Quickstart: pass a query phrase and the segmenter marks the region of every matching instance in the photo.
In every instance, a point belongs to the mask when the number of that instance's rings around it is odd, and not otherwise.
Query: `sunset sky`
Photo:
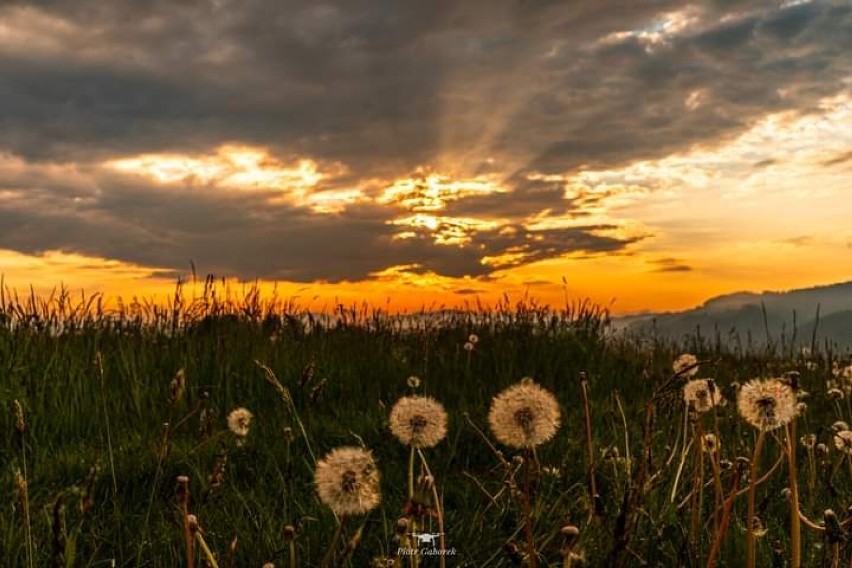
[[[689,308],[714,295],[740,290],[780,290],[852,279],[852,2],[518,0],[340,0],[336,2],[269,0],[101,0],[21,2],[0,3],[0,269],[7,287],[45,291],[58,284],[110,295],[163,297],[192,268],[239,282],[259,280],[306,303],[365,301],[400,309],[529,295],[549,303],[586,295],[619,313]]]

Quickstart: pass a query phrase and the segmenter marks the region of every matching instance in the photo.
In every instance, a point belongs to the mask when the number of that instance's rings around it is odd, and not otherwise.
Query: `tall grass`
[[[716,556],[715,566],[741,566],[746,550],[747,502],[735,495],[749,484],[747,467],[709,468],[753,454],[755,433],[737,419],[732,404],[720,409],[715,428],[720,442],[719,457],[687,462],[708,469],[694,482],[677,482],[677,468],[691,439],[679,391],[683,379],[671,373],[671,359],[684,348],[702,358],[702,375],[715,379],[729,401],[735,396],[732,382],[797,370],[811,398],[797,429],[829,447],[823,454],[791,443],[813,473],[797,489],[805,517],[822,519],[827,508],[838,512],[840,536],[828,543],[827,531],[805,530],[800,537],[803,567],[850,555],[845,539],[847,506],[852,505],[852,479],[846,457],[834,450],[830,425],[836,420],[852,420],[848,396],[840,402],[825,395],[836,352],[824,349],[805,357],[761,348],[735,350],[693,336],[678,346],[656,338],[626,338],[612,334],[608,311],[585,301],[554,309],[527,299],[451,311],[440,306],[395,316],[367,305],[331,306],[320,312],[307,311],[291,299],[262,295],[255,286],[237,290],[211,278],[197,285],[178,285],[173,296],[163,304],[141,299],[111,303],[99,295],[79,296],[58,288],[52,295],[19,294],[0,286],[0,399],[3,403],[0,445],[0,566],[73,566],[184,566],[188,549],[200,542],[194,562],[215,556],[219,566],[291,565],[319,566],[338,524],[312,491],[315,456],[339,445],[365,445],[373,450],[382,475],[382,507],[344,528],[346,566],[371,566],[376,558],[393,558],[401,540],[396,527],[408,497],[408,463],[388,431],[387,416],[394,401],[407,392],[406,377],[419,375],[424,393],[443,401],[450,413],[449,437],[429,453],[429,467],[438,481],[446,546],[458,549],[451,566],[511,566],[524,561],[527,539],[514,492],[527,490],[539,566],[627,566],[696,566],[696,557]],[[553,392],[562,404],[563,425],[556,438],[536,451],[537,468],[522,468],[502,457],[488,439],[486,416],[492,395],[527,375]],[[790,481],[783,466],[757,485],[755,511],[767,533],[756,540],[757,566],[771,565],[776,542],[788,554],[791,509],[781,494]],[[242,442],[226,430],[225,416],[240,405],[255,414],[250,434]],[[781,457],[787,444],[779,439],[764,446],[761,476]],[[14,475],[26,465],[28,514],[26,522]],[[19,400],[27,416],[26,438],[17,435],[12,400]],[[175,399],[172,382],[182,369],[186,390]],[[472,352],[463,348],[470,334],[480,337]],[[691,499],[697,488],[716,498]],[[722,517],[726,524],[724,538],[716,542]],[[187,527],[186,513],[193,514],[198,526]],[[439,565],[437,559],[423,558],[421,566]]]

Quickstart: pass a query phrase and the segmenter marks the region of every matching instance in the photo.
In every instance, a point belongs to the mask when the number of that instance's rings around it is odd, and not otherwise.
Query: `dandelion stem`
[[[446,543],[444,527],[444,519],[443,510],[437,489],[437,484],[424,455],[422,451],[418,449],[421,462],[428,476],[432,479],[431,488],[437,518],[439,537],[439,545],[441,553],[439,556],[439,563],[441,568],[446,566],[445,556],[443,552],[446,548]]]
[[[180,494],[180,503],[182,515],[184,523],[184,536],[187,568],[195,568],[193,538],[192,533],[192,529],[190,526],[190,521],[188,507],[188,487],[183,487]]]
[[[749,472],[749,482],[747,516],[747,560],[746,564],[747,568],[755,568],[756,558],[756,548],[754,519],[755,517],[755,497],[758,472],[759,472],[759,461],[764,442],[765,434],[764,430],[760,429],[755,446]]]
[[[530,483],[531,471],[533,464],[533,459],[532,450],[525,451],[524,460],[523,493],[524,497],[524,521],[525,533],[527,541],[529,566],[532,568],[537,568],[537,558],[534,533],[532,521],[532,504]]]
[[[324,556],[321,564],[322,568],[328,568],[334,556],[342,535],[343,528],[345,517],[341,516],[336,529],[331,543]]]
[[[413,511],[414,509],[415,485],[415,465],[416,449],[412,444],[411,448],[408,467],[408,501]],[[410,531],[412,534],[418,531],[416,514],[412,514],[410,520]],[[410,555],[410,565],[415,568],[419,565],[419,558],[416,554]],[[413,549],[415,543],[412,541],[412,547]]]
[[[704,451],[702,447],[703,441],[700,427],[696,427],[695,432],[697,451],[694,465],[692,499],[690,535],[690,545],[693,557],[700,561],[698,546],[698,530],[700,522],[700,512],[702,507],[703,487]]]
[[[801,529],[799,515],[799,497],[796,458],[796,448],[795,444],[796,434],[796,425],[794,419],[787,427],[786,431],[787,437],[787,447],[789,471],[790,497],[790,519],[791,541],[791,568],[800,568],[801,562]]]
[[[716,559],[721,548],[730,518],[730,514],[734,501],[738,495],[740,476],[738,472],[734,477],[731,491],[724,503],[721,519],[714,540],[713,544],[708,557],[707,568],[715,568],[716,564]]]

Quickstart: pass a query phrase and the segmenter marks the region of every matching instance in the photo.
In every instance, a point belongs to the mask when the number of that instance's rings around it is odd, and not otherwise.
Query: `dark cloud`
[[[435,244],[435,236],[427,229],[415,229],[413,238],[395,239],[401,228],[390,224],[397,212],[386,207],[368,204],[351,206],[342,214],[318,214],[306,208],[269,203],[269,194],[234,194],[207,188],[163,188],[123,184],[118,178],[109,178],[109,190],[96,198],[77,198],[73,189],[48,191],[28,189],[11,191],[0,211],[0,247],[36,255],[55,250],[80,253],[164,269],[185,269],[193,261],[202,271],[251,278],[272,278],[308,282],[318,280],[336,281],[364,279],[390,266],[411,266],[410,272],[433,272],[451,277],[472,276],[486,277],[495,270],[575,252],[594,254],[618,250],[634,241],[597,234],[608,226],[586,226],[531,232],[520,226],[508,226],[512,234],[492,230],[472,233],[470,242],[463,246]],[[497,257],[492,264],[481,262],[488,257]],[[499,259],[507,253],[521,256]]]
[[[852,5],[817,1],[780,9],[779,2],[718,0],[692,4],[665,0],[610,1],[348,0],[321,3],[272,0],[41,1],[0,5],[0,18],[17,32],[0,45],[0,152],[22,157],[33,167],[6,176],[2,185],[15,196],[0,200],[0,246],[28,253],[61,249],[170,269],[184,268],[192,258],[204,270],[243,276],[271,276],[296,280],[364,278],[391,265],[413,265],[450,276],[486,276],[502,265],[483,265],[482,258],[505,256],[502,267],[570,254],[589,255],[622,250],[636,239],[617,239],[596,223],[530,233],[521,224],[532,215],[583,220],[585,203],[566,198],[562,183],[528,179],[531,173],[568,173],[582,166],[613,167],[638,159],[650,159],[736,135],[766,113],[788,109],[812,110],[820,98],[840,91],[840,80],[852,74]],[[94,167],[104,159],[147,152],[207,152],[229,141],[266,146],[282,161],[302,156],[345,164],[349,171],[328,187],[356,187],[365,179],[408,175],[419,166],[449,167],[458,175],[500,174],[511,191],[451,201],[442,215],[505,219],[512,231],[477,231],[464,247],[435,245],[433,235],[421,230],[411,239],[393,240],[400,228],[388,224],[399,211],[375,205],[352,206],[339,215],[318,215],[297,206],[269,206],[268,196],[134,186]],[[77,163],[80,179],[60,180],[42,173],[40,163]],[[666,29],[665,15],[674,12],[690,18],[688,26],[653,43],[648,38]]]
[[[693,267],[678,259],[669,257],[656,260],[652,263],[656,265],[654,272],[690,272],[694,270]]]

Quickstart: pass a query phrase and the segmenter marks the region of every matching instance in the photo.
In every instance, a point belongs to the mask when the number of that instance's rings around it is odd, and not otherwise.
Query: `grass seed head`
[[[13,408],[13,412],[15,419],[16,423],[16,427],[19,433],[23,434],[26,429],[26,425],[25,414],[22,405],[16,398],[12,404]]]

